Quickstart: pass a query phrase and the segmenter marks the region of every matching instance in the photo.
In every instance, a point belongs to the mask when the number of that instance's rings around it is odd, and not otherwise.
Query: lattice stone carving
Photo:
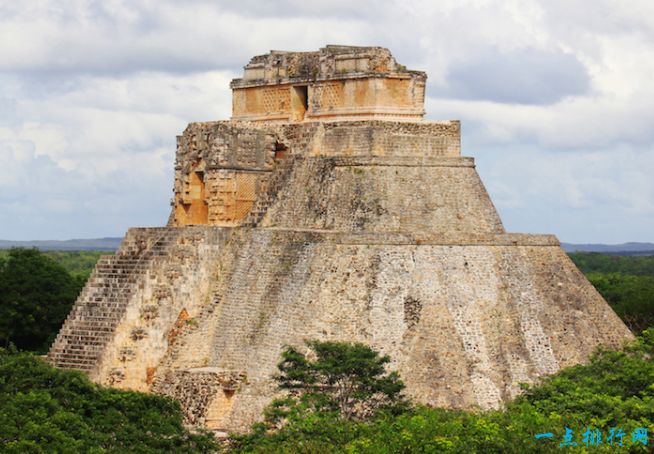
[[[216,184],[216,200],[215,209],[212,215],[212,222],[225,223],[237,223],[245,218],[251,209],[257,198],[257,187],[261,174],[245,172],[224,172],[219,175]]]
[[[290,102],[290,93],[288,87],[271,87],[263,90],[261,104],[265,112],[285,112],[289,110]]]
[[[323,109],[337,107],[343,105],[343,95],[342,84],[338,82],[327,83],[317,84],[313,89],[313,105],[314,109]]]

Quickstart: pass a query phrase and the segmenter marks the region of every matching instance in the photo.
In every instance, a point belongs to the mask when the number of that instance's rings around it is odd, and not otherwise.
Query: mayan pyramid
[[[507,233],[475,169],[474,159],[460,156],[460,122],[423,120],[426,74],[397,64],[387,48],[328,46],[317,52],[273,52],[252,58],[240,79],[232,80],[233,112],[231,120],[190,124],[178,139],[171,215],[166,228],[130,228],[115,256],[102,256],[47,356],[55,366],[86,371],[94,381],[112,386],[167,394],[181,401],[188,423],[221,430],[245,430],[277,392],[272,376],[284,345],[303,346],[304,338],[363,342],[392,357],[391,367],[405,380],[408,395],[418,402],[453,408],[496,408],[519,393],[519,384],[584,361],[599,344],[616,347],[633,336],[562,250],[555,236]]]

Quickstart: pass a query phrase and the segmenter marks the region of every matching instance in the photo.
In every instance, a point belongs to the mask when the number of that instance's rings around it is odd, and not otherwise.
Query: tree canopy
[[[420,406],[407,406],[396,412],[380,411],[364,419],[348,419],[337,416],[338,412],[303,412],[287,404],[286,425],[256,424],[248,435],[232,437],[232,451],[246,453],[367,453],[371,454],[420,453],[526,453],[560,452],[567,449],[560,446],[568,433],[581,452],[583,448],[598,452],[649,452],[654,424],[654,330],[646,330],[638,340],[623,351],[600,350],[590,358],[589,364],[567,368],[535,385],[527,387],[523,396],[508,404],[504,410],[482,411],[458,411]],[[301,373],[291,379],[292,384],[315,383],[300,357],[297,361],[294,354],[290,366]],[[641,428],[649,431],[649,445],[631,438]],[[593,445],[586,435],[596,430],[602,434],[603,443]],[[265,411],[267,415],[276,415],[278,400]],[[608,439],[611,428],[617,434],[624,434],[622,439]],[[286,354],[280,366],[289,364]],[[535,437],[542,434],[552,435],[541,439]],[[310,394],[320,394],[320,389],[314,389]],[[289,378],[282,374],[280,384]],[[344,362],[343,369],[350,369]]]
[[[19,349],[39,351],[45,351],[51,343],[73,304],[83,285],[83,281],[72,276],[60,265],[36,249],[15,248],[10,250],[4,260],[0,261],[0,342],[6,346],[12,341]]]
[[[641,276],[654,276],[654,255],[646,256],[628,256],[612,255],[595,252],[576,252],[568,254],[580,270],[586,274],[591,272],[606,273],[617,273]]]
[[[278,378],[279,388],[289,390],[293,394],[320,396],[324,409],[334,410],[345,419],[361,419],[373,414],[379,409],[403,404],[402,392],[404,385],[396,372],[386,372],[386,365],[390,362],[390,358],[379,354],[366,345],[358,343],[308,341],[306,345],[311,349],[306,355],[291,347],[287,347],[282,353],[282,360],[278,366],[280,373]]]
[[[92,384],[82,372],[55,369],[29,353],[9,354],[0,350],[0,451],[7,454],[50,453],[201,453],[212,452],[217,448],[211,436],[204,433],[192,434],[182,427],[182,414],[178,403],[166,397],[148,394],[115,390]]]
[[[573,253],[569,255],[575,263],[586,275],[589,280],[611,306],[617,314],[633,332],[638,333],[647,328],[654,326],[654,256],[618,256],[595,253]]]

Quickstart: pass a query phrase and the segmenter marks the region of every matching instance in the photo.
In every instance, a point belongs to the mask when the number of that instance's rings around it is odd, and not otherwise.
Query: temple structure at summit
[[[408,396],[417,402],[452,408],[497,408],[520,393],[519,383],[529,383],[564,367],[584,362],[599,345],[618,347],[633,335],[562,250],[555,236],[506,232],[471,158],[460,155],[460,122],[424,120],[425,73],[400,66],[387,49],[376,47],[327,46],[316,52],[273,52],[252,58],[241,79],[232,80],[233,108],[231,120],[191,123],[178,138],[171,214],[166,227],[129,229],[116,255],[102,256],[47,356],[55,366],[84,370],[94,381],[115,387],[167,394],[182,402],[187,423],[225,431],[243,431],[261,417],[263,408],[279,393],[273,378],[283,346],[305,348],[304,339],[362,342],[391,357],[390,367],[401,374]]]

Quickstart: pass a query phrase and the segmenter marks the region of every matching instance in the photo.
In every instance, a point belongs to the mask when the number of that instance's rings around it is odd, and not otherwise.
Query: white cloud
[[[0,25],[0,70],[16,71],[103,72],[111,73],[147,70],[162,71],[205,71],[243,65],[250,56],[268,51],[270,46],[296,47],[300,45],[312,48],[323,45],[327,38],[355,40],[363,26],[356,20],[325,15],[306,17],[283,14],[272,16],[240,15],[232,9],[214,2],[194,2],[190,4],[171,1],[110,2],[100,1],[63,1],[63,8],[54,1],[43,1],[28,9],[18,4],[4,8],[4,20]]]
[[[27,2],[0,0],[0,238],[61,238],[120,234],[130,225],[164,223],[168,210],[176,135],[190,122],[228,118],[232,107],[228,83],[254,55],[273,49],[312,50],[328,44],[380,45],[390,48],[400,63],[429,72],[427,110],[431,119],[462,119],[464,154],[477,156],[481,173],[510,231],[552,231],[568,241],[654,240],[654,184],[649,174],[654,165],[654,88],[650,81],[654,68],[654,4],[649,1],[625,2],[601,0],[589,5],[559,1],[429,0],[315,1],[217,1],[38,0]]]
[[[636,238],[650,239],[654,216],[654,185],[648,175],[648,169],[654,168],[654,151],[644,151],[630,146],[619,146],[615,153],[584,151],[572,153],[549,150],[539,147],[515,145],[489,148],[477,154],[478,169],[496,206],[500,212],[506,227],[511,231],[548,232],[557,234],[563,241],[576,242],[601,241],[615,243],[630,241]],[[596,240],[587,238],[589,234],[600,235]]]

